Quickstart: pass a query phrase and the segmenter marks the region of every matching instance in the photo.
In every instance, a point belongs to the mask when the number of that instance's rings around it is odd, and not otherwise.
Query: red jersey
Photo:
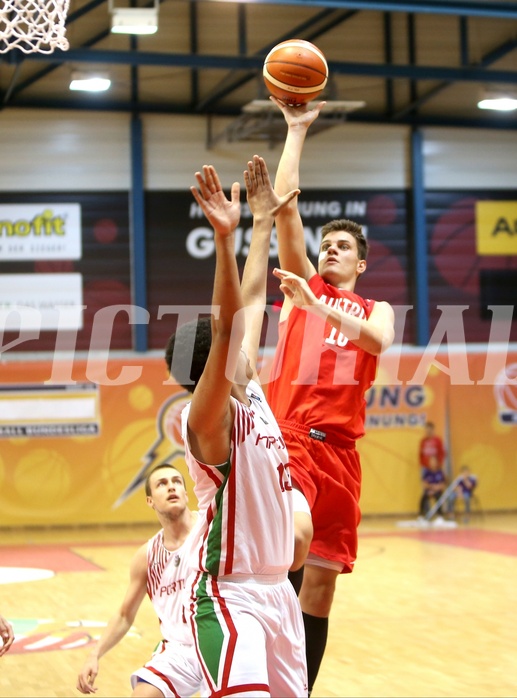
[[[277,420],[285,420],[324,432],[335,439],[356,439],[364,435],[365,400],[364,396],[376,377],[377,357],[364,351],[322,318],[294,306],[287,319],[279,324],[279,340],[271,371],[271,381],[268,386],[268,401]],[[308,284],[316,296],[330,307],[367,319],[371,314],[375,301],[362,298],[355,293],[337,288],[325,282],[317,273],[309,280]]]
[[[420,443],[420,465],[425,468],[429,467],[430,460],[432,457],[436,457],[438,461],[439,467],[442,467],[446,452],[441,439],[439,436],[431,436],[429,437],[424,437]]]

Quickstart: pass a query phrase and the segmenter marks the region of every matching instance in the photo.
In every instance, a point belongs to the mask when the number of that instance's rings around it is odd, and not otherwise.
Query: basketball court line
[[[51,569],[55,572],[69,572],[102,571],[101,567],[82,557],[77,553],[73,551],[66,545],[25,545],[23,546],[0,546],[0,567],[19,567]]]

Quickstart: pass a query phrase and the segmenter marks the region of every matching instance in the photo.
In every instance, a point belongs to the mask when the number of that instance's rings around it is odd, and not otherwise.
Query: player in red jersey
[[[422,470],[429,468],[431,459],[436,457],[439,469],[443,468],[446,451],[442,440],[435,432],[435,426],[433,422],[427,422],[425,426],[425,435],[421,440],[419,446],[419,460]]]
[[[307,256],[303,224],[295,199],[277,214],[276,223],[281,270],[275,270],[284,298],[280,319],[279,340],[268,389],[268,398],[288,446],[293,483],[299,491],[295,508],[295,562],[291,578],[299,593],[305,623],[309,685],[311,692],[325,650],[329,616],[338,574],[352,571],[356,557],[361,470],[355,443],[364,433],[365,392],[374,381],[378,355],[392,344],[394,336],[394,314],[390,304],[361,298],[354,291],[357,279],[365,271],[368,246],[360,225],[348,220],[331,221],[323,227],[317,270]],[[271,98],[282,111],[288,126],[288,132],[276,175],[275,190],[280,196],[298,187],[301,154],[308,129],[324,106],[324,101],[311,110],[306,106],[290,107],[275,98]]]

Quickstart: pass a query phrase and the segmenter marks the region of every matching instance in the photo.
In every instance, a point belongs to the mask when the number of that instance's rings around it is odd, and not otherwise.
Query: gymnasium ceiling
[[[504,113],[481,111],[476,106],[481,92],[505,89],[517,94],[517,2],[506,0],[423,0],[419,1],[357,0],[281,0],[273,3],[262,0],[163,0],[159,1],[159,28],[157,34],[137,38],[111,33],[108,0],[71,0],[65,33],[70,45],[68,51],[56,50],[51,54],[26,54],[17,49],[0,54],[0,96],[2,108],[106,110],[136,113],[191,114],[243,118],[243,108],[255,100],[267,100],[261,74],[264,57],[274,44],[290,38],[303,38],[316,44],[327,56],[331,78],[323,99],[340,102],[364,102],[364,106],[348,113],[346,119],[359,122],[516,129],[517,112]],[[69,85],[72,70],[109,72],[112,83],[110,91],[97,94],[70,92]],[[115,0],[116,7],[153,6],[146,0]]]

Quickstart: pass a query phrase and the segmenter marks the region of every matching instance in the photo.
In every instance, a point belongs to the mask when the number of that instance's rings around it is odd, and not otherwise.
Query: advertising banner
[[[165,461],[173,463],[185,475],[191,506],[196,504],[184,459],[179,414],[191,395],[168,379],[163,358],[133,358],[107,360],[96,358],[67,364],[62,360],[0,363],[0,526],[35,526],[154,522],[154,513],[147,507],[143,487],[146,476],[154,466]],[[357,442],[363,467],[362,514],[416,514],[421,490],[418,450],[426,421],[434,421],[436,432],[444,439],[447,451],[446,472],[452,478],[464,463],[479,477],[478,496],[485,510],[517,509],[517,353],[481,353],[462,356],[469,372],[459,381],[451,380],[450,367],[458,358],[429,356],[422,352],[406,354],[390,350],[381,360],[377,381],[367,395],[366,436]],[[270,358],[265,357],[262,365],[265,375]],[[49,378],[61,376],[61,382]]]
[[[83,310],[82,275],[77,273],[67,273],[57,274],[43,273],[39,274],[0,274],[0,328],[5,331],[54,330],[68,331],[81,329],[83,325]]]
[[[60,193],[56,201],[48,192],[12,193],[0,194],[0,335],[3,352],[14,349],[26,353],[99,349],[99,335],[103,336],[110,349],[132,350],[132,328],[127,313],[119,312],[115,319],[103,312],[108,306],[122,306],[131,304],[131,283],[128,198],[127,192],[106,192]]]
[[[401,359],[395,354],[384,357],[379,369],[376,382],[367,394],[366,433],[357,445],[361,458],[363,477],[361,504],[362,514],[395,514],[403,512],[417,512],[421,491],[421,468],[419,462],[419,443],[424,435],[426,421],[435,423],[435,429],[447,446],[448,398],[449,387],[447,377],[435,367],[430,367],[424,379],[412,380],[421,361],[421,356],[405,356]],[[444,468],[448,470],[447,460]]]
[[[202,211],[188,190],[167,192],[148,192],[146,200],[146,224],[150,233],[147,239],[147,258],[150,280],[147,299],[149,314],[149,346],[154,349],[164,347],[171,330],[171,321],[160,314],[160,309],[171,303],[198,305],[208,305],[211,301],[215,254],[213,231]],[[394,305],[408,305],[410,301],[408,277],[406,271],[410,267],[409,256],[406,192],[402,191],[328,190],[303,191],[299,205],[304,224],[305,239],[309,257],[317,262],[321,237],[320,230],[325,223],[332,219],[351,218],[362,225],[369,242],[368,267],[357,286],[357,292],[364,297],[388,301]],[[252,229],[252,217],[247,203],[243,198],[240,223],[235,232],[235,253],[239,269],[243,268],[248,252]],[[283,295],[279,288],[279,281],[272,273],[273,268],[279,266],[277,231],[273,229],[270,246],[267,285],[268,303],[272,306],[282,302]],[[412,334],[412,320],[409,316],[404,331],[404,340],[409,341]],[[267,346],[276,345],[276,334],[272,330]]]
[[[479,381],[475,384],[454,386],[449,398],[451,419],[450,438],[451,453],[456,474],[464,463],[478,476],[480,485],[476,492],[484,509],[513,510],[517,509],[517,353],[508,354],[504,367],[498,371],[493,381]],[[472,375],[483,376],[486,371],[484,355],[473,355],[470,359]],[[492,361],[498,357],[492,356]]]
[[[64,259],[71,260],[80,259],[82,255],[81,208],[78,203],[49,203],[43,202],[36,204],[25,203],[15,204],[0,204],[0,257],[1,261],[28,260],[53,260]]]
[[[167,374],[164,360],[110,360],[108,370],[104,362],[76,361],[73,366],[73,379],[65,384],[48,383],[49,376],[61,370],[49,362],[15,363],[0,366],[0,526],[39,525],[66,525],[155,521],[155,513],[146,506],[143,484],[146,474],[155,465],[167,460],[184,472],[191,490],[185,466],[179,428],[179,416],[188,394],[174,385],[167,384]],[[125,376],[132,379],[125,383],[116,379]]]
[[[210,304],[215,257],[213,231],[189,190],[145,192],[146,278],[131,279],[128,193],[100,192],[59,194],[59,203],[50,203],[48,193],[0,195],[0,275],[18,281],[18,290],[4,286],[0,290],[3,311],[16,305],[24,307],[22,328],[30,334],[18,337],[19,313],[0,316],[0,329],[5,333],[3,347],[26,353],[59,350],[130,350],[134,348],[135,324],[151,350],[162,350],[174,326],[169,305],[200,307]],[[455,334],[451,341],[490,342],[493,327],[509,315],[508,336],[500,341],[517,342],[515,290],[517,286],[516,205],[514,191],[428,191],[426,198],[428,308],[416,310],[414,294],[417,273],[407,191],[345,190],[305,190],[299,202],[308,254],[316,262],[322,225],[335,218],[349,218],[362,224],[370,244],[366,269],[355,289],[360,296],[389,302],[402,319],[398,339],[408,345],[415,343],[417,316],[428,311],[430,334],[447,314]],[[240,223],[235,233],[235,255],[241,271],[248,253],[252,227],[251,213],[243,196]],[[269,307],[277,307],[283,299],[273,268],[279,266],[276,230],[272,230],[267,290]],[[145,289],[145,307],[127,311],[135,297],[133,281]],[[268,330],[267,347],[276,345],[276,317]],[[80,212],[78,227],[71,225]]]
[[[517,255],[517,201],[477,201],[476,206],[476,247],[478,255]]]

